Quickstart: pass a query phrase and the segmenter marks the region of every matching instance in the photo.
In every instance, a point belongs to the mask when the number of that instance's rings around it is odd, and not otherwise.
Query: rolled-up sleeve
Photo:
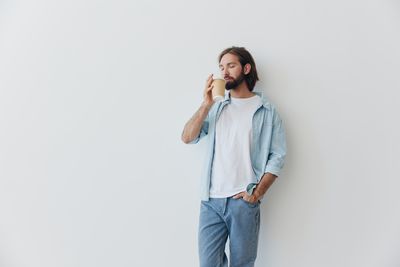
[[[272,130],[270,150],[268,156],[267,162],[265,168],[264,173],[268,172],[273,174],[277,176],[279,175],[282,168],[283,168],[286,154],[286,143],[285,130],[280,117],[276,111],[274,117],[274,121]]]
[[[199,134],[195,139],[188,143],[189,144],[195,144],[199,142],[202,138],[208,134],[209,124],[209,114],[208,114],[205,120],[204,120]]]

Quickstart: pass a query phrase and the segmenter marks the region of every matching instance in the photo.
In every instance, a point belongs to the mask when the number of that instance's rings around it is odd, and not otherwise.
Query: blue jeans
[[[253,267],[257,256],[258,239],[260,223],[260,202],[252,204],[242,199],[235,199],[230,197],[226,198],[212,198],[208,201],[201,201],[199,224],[198,242],[200,263],[200,267],[228,267],[228,260],[225,251],[225,246],[228,236],[230,241],[229,245],[230,255],[229,263],[231,267]]]

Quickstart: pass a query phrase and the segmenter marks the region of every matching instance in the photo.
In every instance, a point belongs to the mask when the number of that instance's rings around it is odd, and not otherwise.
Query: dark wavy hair
[[[218,58],[219,63],[224,55],[229,53],[235,55],[239,58],[239,62],[241,63],[242,67],[243,68],[246,64],[250,64],[251,66],[250,72],[246,75],[245,76],[245,81],[250,91],[253,91],[254,87],[256,83],[259,79],[258,76],[255,62],[253,58],[249,52],[243,47],[237,47],[233,46],[229,48],[227,48],[221,52]]]

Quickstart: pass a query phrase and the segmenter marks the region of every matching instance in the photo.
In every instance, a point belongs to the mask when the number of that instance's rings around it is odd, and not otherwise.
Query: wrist
[[[254,190],[253,193],[254,196],[257,200],[261,198],[262,194],[259,193],[258,190]]]
[[[209,111],[211,108],[213,104],[213,102],[209,102],[203,101],[201,105],[201,107],[205,109],[207,111]]]

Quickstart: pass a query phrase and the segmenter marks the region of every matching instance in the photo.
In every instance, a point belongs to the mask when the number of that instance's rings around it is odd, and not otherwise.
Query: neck
[[[243,81],[239,86],[234,89],[231,89],[230,91],[231,97],[238,98],[247,98],[251,97],[255,95],[253,92],[251,92],[247,86],[246,82]]]

